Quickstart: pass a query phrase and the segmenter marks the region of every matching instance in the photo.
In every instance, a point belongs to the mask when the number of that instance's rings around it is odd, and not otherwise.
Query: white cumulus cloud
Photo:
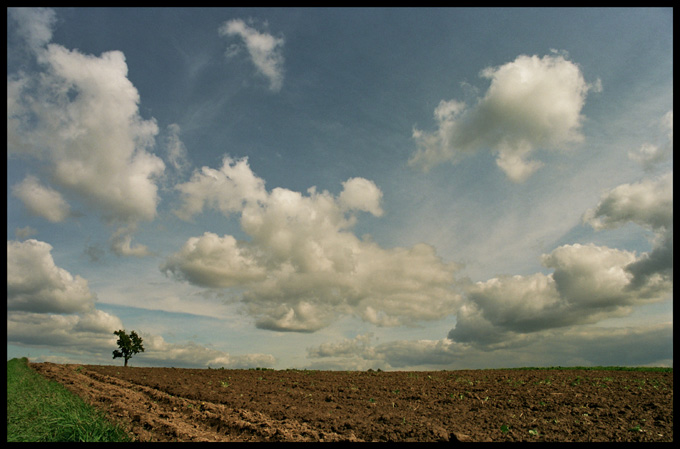
[[[54,261],[51,254],[52,246],[47,243],[32,239],[23,242],[13,241],[7,241],[7,310],[47,313],[64,313],[87,312],[93,309],[96,296],[90,291],[87,281],[78,275],[74,276],[66,270],[57,266]]]
[[[415,129],[412,135],[418,148],[409,161],[410,165],[426,170],[447,160],[455,164],[464,156],[485,150],[493,152],[497,157],[497,164],[513,182],[523,182],[543,164],[539,161],[531,160],[530,156],[537,150],[561,148],[583,141],[580,129],[583,118],[581,113],[588,91],[600,89],[599,84],[589,85],[584,79],[579,66],[558,53],[541,57],[520,55],[513,61],[497,67],[489,67],[481,71],[480,76],[491,81],[488,91],[473,106],[454,100],[441,102],[434,112],[437,128],[433,133]]]
[[[673,173],[669,172],[654,179],[644,179],[636,183],[620,185],[604,194],[599,204],[585,213],[582,220],[597,230],[615,228],[631,222],[653,231],[655,235],[652,251],[643,255],[627,267],[627,271],[634,275],[633,283],[637,286],[647,285],[649,288],[653,283],[660,289],[666,289],[668,284],[672,284],[673,258]]]
[[[372,181],[362,178],[351,178],[343,183],[343,190],[339,197],[339,203],[345,208],[349,210],[354,209],[369,212],[375,216],[381,216],[383,211],[380,205],[382,197],[382,193],[378,187]]]
[[[628,315],[633,307],[667,299],[673,284],[668,280],[650,279],[646,282],[636,284],[629,267],[643,259],[631,252],[590,244],[586,245],[574,244],[559,247],[542,257],[543,265],[554,270],[550,275],[539,273],[531,275],[500,276],[489,280],[468,285],[466,292],[467,303],[458,310],[456,327],[450,331],[449,338],[458,342],[471,342],[483,345],[506,345],[527,334],[556,328],[595,323],[604,319]]]
[[[34,346],[56,348],[75,354],[108,352],[111,347],[115,348],[114,331],[123,327],[120,318],[95,308],[96,296],[89,288],[87,280],[78,275],[73,275],[66,270],[56,265],[51,253],[53,247],[47,243],[33,239],[22,241],[7,241],[7,343]]]
[[[195,171],[190,181],[176,186],[182,196],[182,207],[175,211],[178,217],[187,220],[196,214],[202,212],[205,207],[218,210],[225,214],[240,211],[246,202],[260,201],[266,199],[266,192],[263,180],[254,175],[250,169],[247,158],[235,160],[227,156],[223,158],[222,169],[216,170],[205,166],[199,171]]]
[[[163,264],[162,269],[172,272],[177,278],[184,279],[194,284],[215,287],[227,287],[247,284],[254,281],[265,279],[266,275],[264,268],[260,266],[253,253],[244,242],[238,242],[234,237],[227,235],[220,237],[213,233],[207,232],[199,237],[192,237],[187,241],[179,252],[173,255]]]
[[[310,332],[329,325],[339,314],[352,314],[377,325],[390,326],[440,318],[451,313],[459,298],[452,288],[458,265],[442,262],[431,245],[419,244],[409,248],[384,249],[369,240],[360,240],[351,231],[358,212],[383,213],[380,203],[382,192],[373,182],[362,178],[352,178],[343,183],[343,191],[336,197],[326,191],[318,192],[313,186],[305,194],[281,188],[265,191],[264,181],[253,174],[245,159],[237,160],[226,158],[220,171],[204,167],[187,183],[177,186],[184,196],[179,215],[187,219],[207,206],[225,214],[240,213],[242,230],[250,237],[250,241],[240,241],[229,235],[221,236],[211,233],[189,239],[180,251],[167,258],[160,269],[178,279],[211,288],[233,287],[243,289],[242,299],[247,312],[256,319],[256,326],[269,329]]]
[[[56,14],[52,9],[46,8],[25,8],[9,8],[8,12],[18,24],[18,32],[31,49],[37,49],[51,41],[53,27],[56,21]]]
[[[471,342],[488,347],[507,345],[532,333],[556,328],[593,323],[603,319],[628,315],[633,307],[668,299],[673,287],[672,275],[673,267],[672,247],[673,241],[673,190],[672,171],[655,179],[645,179],[636,183],[620,185],[604,193],[598,205],[584,214],[583,220],[598,230],[618,228],[630,221],[655,233],[652,250],[642,254],[590,244],[564,245],[541,257],[542,265],[555,271],[547,275],[540,273],[527,276],[502,276],[468,285],[465,304],[458,310],[456,327],[450,331],[449,338],[459,342]]]
[[[118,256],[125,256],[144,257],[151,254],[150,250],[144,245],[138,244],[132,245],[132,235],[136,229],[136,224],[130,224],[132,225],[119,227],[112,235],[109,241],[111,251]]]
[[[23,242],[7,241],[7,340],[9,344],[43,347],[60,351],[82,360],[86,363],[108,363],[111,359],[112,350],[116,348],[116,338],[112,332],[125,327],[119,317],[95,308],[96,296],[89,288],[86,280],[56,265],[51,254],[52,246],[47,243],[31,239]],[[142,330],[141,334],[144,340],[145,352],[136,358],[141,364],[165,366],[214,367],[245,368],[259,366],[274,366],[275,360],[271,354],[250,354],[234,355],[191,342],[177,343],[166,343],[161,336],[151,334]]]
[[[61,222],[67,219],[71,215],[70,206],[59,192],[51,188],[42,185],[38,179],[34,176],[29,175],[20,183],[14,186],[12,190],[13,194],[19,198],[24,204],[26,208],[31,214],[42,217],[51,222]]]
[[[119,318],[101,311],[95,310],[86,313],[65,315],[59,314],[24,312],[9,312],[7,319],[7,339],[8,343],[51,348],[73,354],[111,354],[112,350],[116,348],[116,338],[113,334],[114,331],[122,328],[122,324]],[[110,356],[103,359],[108,362]]]
[[[611,229],[616,228],[628,222],[633,222],[643,227],[657,231],[672,230],[673,208],[673,174],[669,172],[656,179],[645,179],[639,182],[622,184],[605,193],[597,206],[584,214],[583,221],[598,229]]]
[[[52,15],[46,10],[23,10],[13,14],[30,45],[37,63],[37,70],[8,74],[8,110],[7,111],[8,155],[33,159],[42,164],[54,188],[68,192],[100,213],[108,222],[126,225],[154,218],[159,200],[156,181],[164,172],[165,163],[151,152],[158,130],[155,120],[142,118],[139,112],[139,93],[128,78],[128,69],[123,52],[109,51],[97,56],[84,54],[51,42]],[[30,184],[22,184],[24,201],[29,207],[37,201],[38,193],[56,195],[41,188],[30,195],[25,191]],[[50,210],[62,204],[58,201]]]

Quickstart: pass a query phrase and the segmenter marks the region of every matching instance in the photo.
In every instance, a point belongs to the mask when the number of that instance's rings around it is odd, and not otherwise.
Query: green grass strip
[[[122,442],[132,440],[120,427],[109,422],[102,412],[87,404],[60,384],[46,379],[28,367],[28,360],[25,358],[15,359],[7,361],[7,442]]]

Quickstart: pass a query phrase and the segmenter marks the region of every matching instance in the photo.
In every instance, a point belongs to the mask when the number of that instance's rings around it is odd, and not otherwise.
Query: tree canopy
[[[114,332],[119,338],[117,342],[119,349],[113,351],[113,359],[122,357],[124,360],[124,366],[128,367],[128,361],[135,353],[144,352],[143,341],[135,331],[131,331],[129,336],[123,329]]]

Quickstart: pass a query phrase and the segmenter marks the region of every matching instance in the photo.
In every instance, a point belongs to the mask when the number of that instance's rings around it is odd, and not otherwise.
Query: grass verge
[[[28,361],[25,357],[20,359],[15,358],[7,361],[7,442],[123,442],[131,440],[125,431],[108,421],[102,412],[89,405],[58,383],[46,379],[28,367]]]

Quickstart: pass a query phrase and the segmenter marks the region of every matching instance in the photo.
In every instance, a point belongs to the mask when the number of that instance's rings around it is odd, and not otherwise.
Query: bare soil
[[[576,370],[482,370],[413,372],[281,370],[242,370],[151,368],[41,363],[30,363],[31,367],[46,377],[57,381],[119,422],[139,441],[452,441],[548,441],[571,442],[600,441],[673,441],[673,373],[659,372]]]

